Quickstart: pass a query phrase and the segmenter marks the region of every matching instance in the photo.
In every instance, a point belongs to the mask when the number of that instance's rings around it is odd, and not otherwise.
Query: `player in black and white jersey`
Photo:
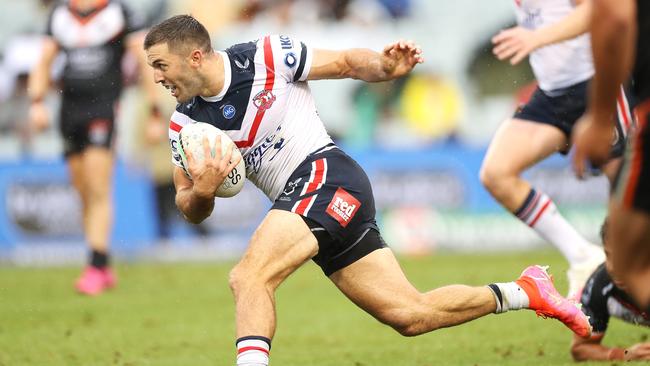
[[[237,365],[268,366],[270,345],[275,332],[275,289],[292,273],[312,258],[334,284],[358,306],[404,335],[413,336],[444,327],[454,326],[488,314],[528,308],[562,321],[576,333],[586,336],[590,331],[587,319],[574,303],[561,297],[554,288],[549,276],[541,266],[530,266],[516,282],[492,284],[485,287],[449,286],[422,293],[415,289],[406,278],[392,252],[382,240],[375,218],[375,208],[371,185],[363,169],[332,142],[319,118],[307,80],[353,78],[371,82],[389,80],[405,75],[423,60],[420,48],[412,42],[401,41],[390,44],[380,53],[365,49],[336,51],[315,49],[292,37],[266,36],[254,41],[233,46],[223,51],[213,51],[208,33],[200,23],[190,16],[174,16],[153,27],[147,35],[144,45],[156,81],[168,88],[179,103],[169,123],[177,206],[189,221],[200,222],[213,213],[215,191],[239,161],[229,152],[222,156],[220,139],[216,141],[215,155],[198,162],[187,155],[188,166],[182,167],[178,154],[179,133],[184,125],[199,122],[210,123],[223,130],[235,143],[245,160],[247,177],[270,198],[273,206],[255,232],[243,257],[230,273],[230,283],[236,303]],[[184,173],[189,170],[192,180]]]
[[[594,272],[587,281],[580,297],[583,312],[587,315],[592,326],[592,336],[586,338],[575,336],[571,348],[572,357],[577,361],[600,360],[650,360],[650,343],[640,343],[625,348],[617,347],[608,347],[602,344],[611,316],[635,325],[650,326],[650,315],[647,311],[643,311],[624,290],[621,284],[610,276],[607,264],[603,262]],[[600,232],[605,248],[612,247],[606,243],[607,221]]]
[[[575,150],[574,163],[577,174],[583,174],[587,160],[597,166],[603,163],[607,156],[607,130],[611,129],[611,117],[616,112],[610,104],[616,99],[616,84],[631,76],[635,95],[639,102],[634,111],[638,118],[638,127],[625,153],[624,162],[613,188],[609,206],[609,226],[607,241],[612,243],[608,259],[612,276],[623,283],[626,290],[644,310],[650,303],[650,217],[650,130],[648,123],[650,111],[650,4],[646,1],[623,0],[595,0],[591,29],[593,52],[596,72],[588,112],[580,123],[581,127],[574,139]]]
[[[500,59],[516,64],[530,54],[529,61],[538,83],[537,88],[529,101],[515,112],[514,116],[503,123],[496,133],[485,156],[480,175],[482,183],[497,201],[520,220],[532,228],[536,233],[559,249],[569,263],[569,297],[578,292],[593,269],[605,259],[601,248],[588,242],[561,214],[550,197],[534,187],[521,176],[524,171],[557,152],[567,153],[575,123],[586,110],[587,100],[587,87],[593,75],[593,67],[588,34],[583,34],[587,31],[591,9],[591,0],[515,0],[514,5],[518,26],[502,31],[493,38],[495,55]],[[620,87],[620,94],[614,104],[618,109],[617,128],[611,130],[612,158],[621,157],[625,138],[633,123],[626,95]]]
[[[73,186],[80,195],[83,212],[83,227],[87,243],[91,249],[90,262],[76,283],[77,291],[93,296],[115,285],[115,276],[109,266],[109,241],[112,224],[111,188],[113,159],[111,148],[113,138],[116,104],[122,89],[122,57],[129,49],[141,58],[141,64],[146,65],[141,47],[144,34],[135,32],[141,28],[126,7],[120,1],[94,0],[64,1],[53,7],[48,21],[47,34],[40,60],[29,78],[29,94],[32,100],[30,118],[34,129],[38,131],[47,127],[49,114],[43,102],[50,85],[50,70],[52,63],[60,51],[65,55],[65,65],[61,82],[60,131],[64,140],[64,153]],[[152,108],[151,124],[160,123],[156,108]],[[155,94],[148,81],[144,84],[152,101]]]

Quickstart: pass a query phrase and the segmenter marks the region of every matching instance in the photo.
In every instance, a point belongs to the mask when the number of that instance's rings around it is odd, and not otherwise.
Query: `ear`
[[[188,59],[189,59],[189,61],[190,65],[194,67],[200,67],[202,63],[204,56],[203,51],[199,49],[195,49],[190,52]]]

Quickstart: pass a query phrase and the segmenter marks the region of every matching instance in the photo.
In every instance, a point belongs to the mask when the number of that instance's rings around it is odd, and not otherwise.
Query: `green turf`
[[[234,365],[234,326],[233,305],[227,283],[227,275],[232,263],[203,263],[199,264],[128,264],[117,267],[121,282],[118,289],[95,299],[74,295],[71,284],[78,273],[78,268],[0,268],[0,365]],[[536,318],[532,312],[524,311],[489,316],[469,324],[413,338],[405,338],[379,323],[353,305],[310,263],[295,274],[278,291],[278,330],[273,344],[272,365],[390,366],[465,365],[572,365],[568,350],[571,334],[559,322]],[[551,263],[551,271],[557,274],[558,288],[563,292],[566,288],[564,277],[565,264],[556,253],[546,252],[472,256],[442,254],[430,257],[400,259],[409,277],[418,288],[424,290],[450,283],[480,285],[493,281],[511,281],[528,263]],[[647,330],[614,321],[605,340],[606,344],[624,346],[646,339]]]

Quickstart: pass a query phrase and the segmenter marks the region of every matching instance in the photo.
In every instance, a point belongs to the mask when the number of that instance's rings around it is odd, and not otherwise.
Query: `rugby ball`
[[[210,124],[201,122],[196,122],[184,126],[179,133],[180,149],[180,153],[184,170],[188,177],[192,179],[191,175],[187,168],[188,164],[185,151],[190,151],[193,158],[201,162],[204,158],[203,137],[207,136],[211,151],[213,157],[215,154],[215,142],[217,136],[221,136],[221,140],[222,154],[226,154],[226,152],[234,146],[234,142],[221,130]],[[220,197],[231,197],[240,192],[243,187],[245,178],[245,166],[242,158],[239,162],[229,174],[214,195]],[[232,156],[234,158],[242,155],[238,149],[234,149]]]

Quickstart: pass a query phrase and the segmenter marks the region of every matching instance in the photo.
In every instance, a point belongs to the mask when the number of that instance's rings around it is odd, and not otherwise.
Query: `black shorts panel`
[[[636,130],[633,134],[630,143],[627,144],[624,161],[617,175],[613,186],[613,190],[617,199],[626,207],[636,209],[650,214],[650,129],[648,125],[648,120],[650,117],[650,100],[646,100],[636,108],[636,114],[638,118]]]
[[[303,216],[303,219],[311,229],[318,242],[319,248],[319,252],[313,259],[316,264],[320,266],[325,275],[329,276],[339,270],[346,267],[378,249],[386,248],[387,245],[378,231],[372,228],[367,228],[360,236],[357,240],[350,244],[344,245],[342,242],[334,240],[326,230],[316,222],[308,218]]]
[[[578,119],[585,113],[588,99],[589,81],[585,81],[561,90],[557,90],[549,93],[543,91],[538,87],[533,94],[530,100],[516,111],[513,117],[519,119],[551,125],[561,130],[570,142],[573,128]],[[616,128],[610,153],[610,158],[622,157],[627,139],[628,132],[633,128],[634,122],[632,110],[634,102],[628,90],[621,88],[621,92],[618,97],[617,104]],[[562,151],[563,155],[569,151]]]
[[[378,230],[375,218],[375,204],[371,186],[368,177],[360,166],[350,157],[335,146],[331,146],[306,158],[291,175],[283,191],[273,204],[272,209],[279,209],[296,213],[313,221],[325,229],[339,248],[347,248],[354,244],[368,229]],[[330,252],[330,248],[321,248],[322,252]],[[332,249],[332,255],[337,255],[336,250]]]
[[[60,115],[60,131],[64,140],[64,155],[67,157],[73,154],[79,153],[89,146],[96,146],[100,147],[111,148],[112,144],[115,126],[115,99],[98,98],[90,97],[79,97],[63,96],[62,101]]]

